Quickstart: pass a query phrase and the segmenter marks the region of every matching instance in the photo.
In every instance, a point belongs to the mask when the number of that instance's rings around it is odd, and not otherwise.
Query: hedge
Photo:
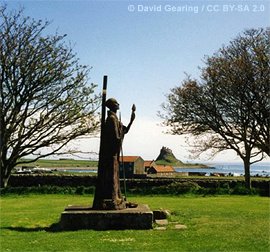
[[[234,178],[223,179],[209,178],[145,178],[143,179],[127,179],[126,182],[128,193],[139,194],[181,194],[185,193],[208,194],[245,194],[249,193],[244,186],[244,179]],[[96,177],[87,175],[83,176],[71,175],[56,175],[52,174],[48,175],[34,175],[12,175],[9,182],[9,188],[16,188],[25,191],[23,188],[41,188],[39,189],[30,189],[46,193],[66,193],[64,192],[78,194],[93,193],[96,182]],[[269,196],[270,180],[262,179],[252,179],[252,186],[253,188],[252,193],[257,193],[264,196]],[[6,191],[10,189],[1,190],[2,195]],[[123,181],[121,179],[121,185],[123,185]]]

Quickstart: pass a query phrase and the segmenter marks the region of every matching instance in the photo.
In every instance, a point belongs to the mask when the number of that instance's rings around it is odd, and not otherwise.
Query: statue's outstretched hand
[[[136,108],[135,104],[133,104],[132,109],[131,117],[130,122],[132,123],[134,120],[136,116],[135,114]]]
[[[126,130],[125,134],[128,133],[129,130],[135,118],[135,114],[136,108],[135,104],[133,104],[132,109],[130,121],[127,127],[126,126]]]

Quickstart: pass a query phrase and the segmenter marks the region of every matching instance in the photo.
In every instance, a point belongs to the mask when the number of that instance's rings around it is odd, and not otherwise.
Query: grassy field
[[[49,168],[68,167],[97,167],[98,163],[98,161],[88,160],[74,160],[70,159],[56,160],[44,159],[40,159],[40,160],[27,164],[24,165],[27,166],[39,166],[43,168],[49,167]],[[26,158],[25,160],[27,160]]]
[[[1,226],[0,251],[22,252],[27,251],[124,251],[269,251],[270,247],[269,240],[269,198],[254,196],[234,196],[202,197],[188,196],[184,197],[158,196],[130,197],[130,201],[148,204],[151,209],[167,209],[171,211],[170,221],[186,225],[187,230],[175,230],[172,222],[165,231],[151,230],[97,231],[89,230],[62,232],[48,228],[53,224],[58,222],[62,210],[69,204],[92,204],[92,196],[50,195],[40,195],[18,196],[1,196]]]

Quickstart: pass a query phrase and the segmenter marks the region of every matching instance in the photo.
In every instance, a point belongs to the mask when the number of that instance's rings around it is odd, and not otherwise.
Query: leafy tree
[[[22,158],[30,154],[38,154],[34,160],[55,154],[64,153],[63,148],[72,140],[83,135],[93,133],[97,130],[98,126],[95,113],[100,101],[99,97],[94,94],[95,84],[87,85],[88,80],[89,68],[80,64],[70,45],[64,42],[65,35],[42,35],[49,24],[48,22],[38,21],[23,16],[23,11],[13,12],[8,12],[6,6],[1,6],[0,11],[0,127],[1,188],[6,186],[12,170],[16,165],[28,162]],[[46,148],[45,154],[41,152],[42,148]]]
[[[269,156],[269,145],[270,107],[269,103],[270,87],[270,29],[253,29],[246,31],[231,42],[228,46],[224,46],[211,57],[206,57],[205,65],[201,70],[201,78],[198,80],[191,79],[188,75],[181,86],[172,89],[169,95],[167,104],[163,104],[165,123],[172,127],[172,134],[192,134],[195,138],[194,153],[199,155],[208,150],[212,150],[212,155],[224,150],[231,149],[235,151],[244,162],[246,187],[251,188],[250,173],[250,165],[261,160],[267,155]]]

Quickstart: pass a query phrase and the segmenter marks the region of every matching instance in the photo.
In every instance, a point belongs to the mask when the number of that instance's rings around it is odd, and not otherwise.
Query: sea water
[[[222,173],[226,175],[228,174],[232,174],[236,176],[244,175],[244,164],[240,163],[208,163],[209,168],[180,168],[175,168],[176,172],[194,172],[210,174],[211,173]],[[250,170],[251,176],[257,176],[270,177],[270,163],[260,163],[256,164],[256,163],[252,165],[251,166]]]

